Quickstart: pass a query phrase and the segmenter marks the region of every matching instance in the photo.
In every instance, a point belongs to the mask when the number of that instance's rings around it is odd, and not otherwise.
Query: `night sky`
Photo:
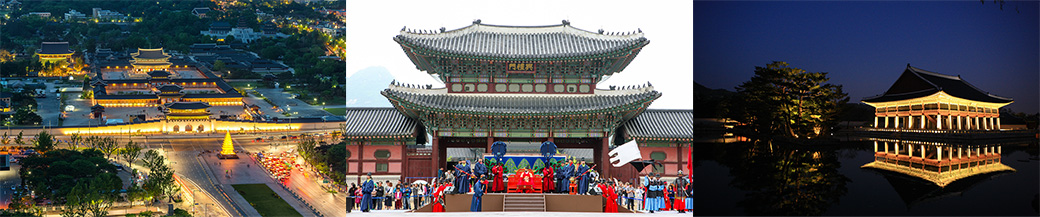
[[[786,61],[794,67],[813,72],[829,72],[830,83],[843,85],[852,102],[858,102],[865,97],[881,94],[890,87],[906,67],[908,63],[915,67],[944,74],[957,75],[979,88],[999,96],[1014,98],[1015,102],[1005,107],[1018,112],[1036,113],[1040,108],[1040,20],[1038,2],[1008,2],[1002,10],[990,0],[983,4],[978,1],[940,2],[694,2],[694,81],[713,89],[720,88],[730,90],[753,76],[754,66],[764,66],[773,61]]]

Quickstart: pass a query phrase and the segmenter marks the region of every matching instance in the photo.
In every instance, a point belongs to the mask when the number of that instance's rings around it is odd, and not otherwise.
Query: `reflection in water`
[[[999,143],[978,141],[974,144],[958,144],[851,138],[833,145],[812,146],[739,139],[732,143],[728,140],[713,140],[694,144],[695,192],[697,196],[695,215],[978,215],[982,216],[1005,215],[1040,215],[1040,191],[1037,186],[1040,149],[1036,140],[1003,140]]]
[[[775,145],[770,142],[740,142],[729,145],[747,146],[741,148],[731,157],[722,158],[724,163],[728,165],[734,178],[732,185],[745,191],[749,192],[740,204],[748,215],[820,215],[834,203],[838,203],[840,197],[847,192],[846,183],[850,180],[836,170],[841,166],[838,160],[837,152],[820,150],[799,150],[793,146]]]
[[[874,151],[875,161],[862,166],[864,168],[873,168],[895,172],[923,179],[932,182],[940,187],[944,187],[954,181],[964,178],[981,174],[1005,171],[1015,171],[1014,169],[1005,165],[1000,162],[1001,158],[1002,147],[997,144],[969,145],[886,139],[874,139]]]
[[[872,138],[874,145],[874,161],[863,165],[862,168],[876,169],[889,183],[899,195],[905,204],[909,207],[924,201],[957,195],[981,182],[997,176],[1015,172],[1016,170],[1001,163],[1002,148],[1000,144],[957,144]]]

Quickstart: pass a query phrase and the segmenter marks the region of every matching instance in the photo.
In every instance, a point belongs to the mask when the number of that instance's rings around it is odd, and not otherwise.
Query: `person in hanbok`
[[[555,185],[553,181],[554,174],[554,170],[552,166],[550,165],[543,168],[542,174],[543,172],[542,188],[542,192],[553,192],[555,189]]]
[[[500,162],[495,162],[493,168],[492,166],[491,172],[493,175],[493,182],[492,187],[490,191],[493,192],[504,192],[506,188],[503,181],[504,175],[503,176],[504,170],[503,166]]]
[[[606,203],[604,208],[604,212],[609,213],[614,213],[618,212],[617,207],[617,195],[613,189],[613,186],[602,182],[596,185],[602,191],[602,196],[606,198]]]
[[[518,190],[522,193],[533,193],[534,181],[534,176],[530,169],[524,168],[517,171],[519,171],[519,181]]]
[[[375,185],[373,181],[370,173],[368,173],[366,181],[362,184],[361,193],[362,193],[361,208],[362,212],[368,212],[372,207],[372,195],[374,188],[375,190]]]
[[[474,184],[472,189],[473,193],[473,197],[471,201],[471,212],[482,212],[482,197],[484,194],[486,183],[482,175]]]
[[[578,182],[576,188],[577,186],[577,193],[580,195],[586,195],[588,190],[590,178],[588,171],[591,169],[585,164],[587,163],[583,160],[578,165],[575,172],[577,176],[576,178]]]
[[[572,163],[568,162],[565,164],[560,164],[559,170],[555,171],[557,177],[559,181],[556,188],[559,193],[568,193],[571,185],[571,177],[573,172],[573,168]]]
[[[447,187],[451,187],[453,185],[452,184],[448,182],[443,182],[445,183],[441,183],[439,187],[434,191],[433,198],[433,208],[432,212],[443,212],[445,211],[444,206],[444,191]]]

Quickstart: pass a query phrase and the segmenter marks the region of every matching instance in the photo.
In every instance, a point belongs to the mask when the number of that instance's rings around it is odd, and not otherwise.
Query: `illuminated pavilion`
[[[62,63],[68,63],[68,59],[74,54],[74,51],[70,49],[70,46],[68,42],[42,42],[41,47],[37,52],[37,56],[38,55],[41,62]]]
[[[895,82],[884,94],[863,99],[862,102],[876,108],[874,123],[875,128],[927,130],[1001,130],[999,112],[1000,108],[1013,102],[1013,99],[990,94],[972,85],[958,76],[947,75],[915,68],[908,64],[902,75]]]
[[[148,72],[155,70],[167,70],[172,64],[168,60],[170,56],[164,52],[163,48],[147,49],[139,48],[137,52],[131,54],[132,59],[130,63],[133,67],[135,72],[141,73]]]

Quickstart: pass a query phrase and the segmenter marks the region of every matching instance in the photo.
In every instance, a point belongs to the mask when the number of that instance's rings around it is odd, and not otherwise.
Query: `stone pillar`
[[[948,114],[947,123],[948,126],[947,129],[954,129],[953,122],[953,116]]]
[[[900,122],[901,121],[899,116],[895,116],[894,119],[895,119],[894,124],[895,124],[895,128],[897,128],[898,130]]]
[[[936,161],[937,160],[942,160],[942,152],[941,147],[936,147],[937,155]]]
[[[1000,119],[998,116],[996,119],[996,127],[999,131],[1001,128]]]
[[[908,119],[908,123],[906,125],[907,129],[912,129],[914,126],[914,121],[913,123],[914,115],[913,117],[912,115],[907,117]]]
[[[1002,154],[1002,146],[997,146],[997,154]]]
[[[888,142],[883,142],[884,148],[885,153],[888,153],[889,151],[888,146]]]
[[[878,150],[878,142],[876,141],[873,142],[874,152],[876,153]]]
[[[963,156],[963,147],[958,147],[958,158],[962,158]]]
[[[895,151],[894,153],[898,155],[900,151],[899,150],[899,143],[894,143],[894,151]]]
[[[906,143],[907,147],[906,147],[908,152],[908,156],[912,157],[913,155],[914,148],[911,146],[914,144]]]
[[[878,116],[877,116],[875,116],[874,121],[873,127],[876,128],[881,128],[878,126],[879,118]]]
[[[956,126],[957,124],[957,130],[963,130],[962,117],[963,116],[958,115],[957,117],[957,121]]]
[[[982,129],[980,119],[981,118],[977,116],[974,118],[975,120],[974,122],[975,130],[980,130]]]
[[[920,129],[925,129],[926,127],[926,120],[925,118],[926,116],[922,114],[921,116],[921,120]]]
[[[921,145],[920,148],[921,146],[921,157],[923,160],[926,156],[925,153],[926,155],[925,150],[925,145]]]

